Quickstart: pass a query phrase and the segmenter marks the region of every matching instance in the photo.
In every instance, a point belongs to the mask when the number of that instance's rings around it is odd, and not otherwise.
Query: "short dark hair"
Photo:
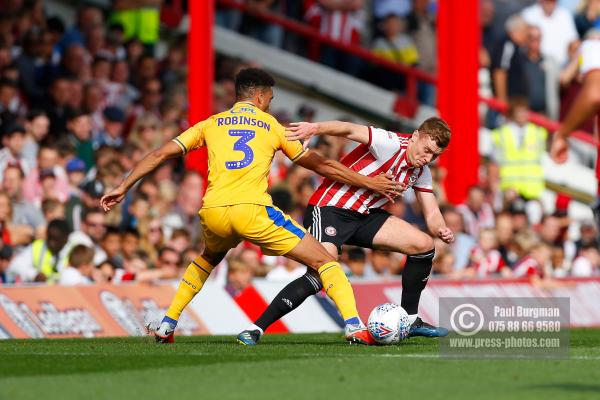
[[[140,233],[139,232],[136,228],[132,227],[127,227],[123,232],[123,237],[126,236],[134,236],[135,238],[140,239],[141,237]]]
[[[158,252],[158,258],[160,259],[163,255],[164,254],[168,252],[172,252],[178,255],[181,260],[181,256],[180,254],[177,250],[172,247],[166,246],[164,246],[160,248]]]
[[[273,87],[275,84],[273,77],[262,69],[254,68],[242,69],[236,76],[235,81],[235,88],[237,99],[250,97],[256,89],[263,89]]]
[[[440,148],[445,149],[449,145],[450,141],[451,133],[450,128],[446,122],[442,119],[438,117],[431,117],[427,119],[419,126],[418,131],[429,135],[435,142]]]
[[[93,263],[94,253],[93,249],[84,245],[76,245],[71,251],[69,257],[69,263],[73,268],[78,268],[84,265]]]
[[[48,232],[53,231],[57,232],[58,233],[62,236],[67,237],[71,232],[71,230],[66,220],[62,219],[54,219],[49,222],[47,229]]]

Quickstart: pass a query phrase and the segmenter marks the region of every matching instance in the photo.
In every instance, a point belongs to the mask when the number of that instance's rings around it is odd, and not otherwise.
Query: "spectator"
[[[66,134],[67,116],[71,108],[69,104],[71,94],[71,80],[64,76],[57,76],[51,83],[48,100],[45,102],[44,109],[50,120],[50,126],[49,133],[51,137],[56,138],[60,137]]]
[[[65,209],[63,204],[55,198],[48,198],[43,200],[41,205],[41,209],[44,216],[45,221],[50,221],[56,219],[65,219]]]
[[[288,258],[284,258],[280,257],[279,260],[280,262],[266,275],[266,279],[270,281],[279,282],[290,282],[293,280],[298,278],[306,273],[306,267],[303,265],[295,261]]]
[[[401,64],[413,66],[419,62],[419,55],[413,39],[406,33],[406,21],[401,17],[395,14],[391,14],[384,17],[380,23],[380,27],[383,35],[375,40],[372,46],[372,51],[377,55]],[[375,73],[376,78],[375,82],[379,85],[387,89],[404,90],[405,86],[404,78],[396,72],[392,72],[388,69],[378,68]]]
[[[106,220],[106,216],[102,209],[98,208],[89,208],[83,213],[81,222],[78,230],[74,231],[69,237],[69,243],[72,245],[81,244],[93,249],[94,253],[94,264],[97,265],[107,259],[107,255],[101,246],[107,232]],[[125,240],[123,240],[123,248],[125,245]]]
[[[9,195],[4,192],[0,192],[0,241],[2,246],[13,245],[17,246],[29,244],[34,236],[34,230],[29,225],[18,225],[13,223],[13,206]]]
[[[356,45],[360,44],[362,33],[365,27],[364,10],[364,0],[352,0],[344,2],[340,2],[325,0],[315,0],[315,1],[306,2],[311,5],[307,7],[305,18],[306,21],[323,35],[343,43]],[[361,60],[349,54],[330,47],[323,46],[320,50],[320,61],[327,66],[338,69],[350,75],[358,75],[361,68]],[[314,59],[319,50],[318,47],[313,43],[309,52]]]
[[[105,252],[107,260],[115,264],[118,268],[122,268],[123,264],[121,256],[122,237],[120,232],[117,228],[113,227],[107,227],[104,235],[101,242],[101,249]]]
[[[465,227],[465,232],[474,238],[478,237],[481,229],[494,227],[494,212],[490,204],[486,201],[484,190],[478,186],[471,186],[468,191],[468,196],[466,202],[457,206],[457,211],[462,215]]]
[[[251,37],[276,47],[282,47],[283,44],[284,32],[282,27],[278,25],[265,23],[264,21],[253,17],[251,14],[271,11],[283,14],[284,1],[276,0],[246,0],[246,4],[249,9],[249,13],[243,15],[241,27],[241,31],[245,34]]]
[[[202,205],[203,181],[199,174],[192,172],[186,172],[182,179],[175,204],[168,214],[163,218],[163,224],[167,238],[175,228],[184,228],[191,234],[192,242],[195,242],[201,235],[201,229],[199,221],[198,210]]]
[[[50,122],[45,112],[38,109],[33,109],[28,113],[25,125],[26,136],[25,137],[25,143],[22,152],[23,157],[32,168],[37,165],[37,156],[42,142],[46,137],[48,135]]]
[[[8,194],[12,202],[13,210],[12,223],[19,225],[25,225],[29,226],[34,230],[44,223],[43,216],[39,209],[24,199],[23,192],[23,171],[17,166],[9,165],[4,172],[2,184],[3,191]]]
[[[11,262],[8,268],[8,274],[13,277],[12,279],[17,282],[43,282],[54,283],[58,281],[60,273],[68,262],[67,258],[70,250],[66,245],[70,231],[65,220],[53,220],[48,224],[46,240],[40,239],[36,240],[17,255]]]
[[[95,165],[93,145],[91,135],[91,124],[90,115],[80,110],[75,111],[72,111],[67,120],[67,127],[69,134],[69,141],[74,146],[77,156],[85,162],[87,171]]]
[[[565,9],[557,5],[557,0],[539,0],[538,3],[524,9],[522,15],[526,22],[531,25],[538,26],[542,34],[541,50],[543,55],[547,58],[551,58],[557,62],[560,66],[564,65],[567,60],[567,51],[570,44],[579,38],[577,32],[572,15]]]
[[[21,125],[13,124],[9,124],[5,129],[2,136],[2,143],[4,147],[0,151],[0,175],[4,175],[3,174],[8,165],[17,165],[26,176],[33,167],[23,155],[23,150],[25,143],[25,128]]]
[[[60,277],[58,283],[66,286],[83,285],[92,283],[92,276],[94,269],[94,265],[93,261],[94,255],[94,250],[83,245],[76,245],[70,252],[68,265],[60,272]]]
[[[468,266],[470,254],[476,243],[475,238],[466,233],[465,234],[463,217],[459,212],[452,208],[445,208],[442,213],[447,226],[455,234],[455,241],[448,247],[450,252],[453,254],[454,262],[452,266],[452,270],[455,271],[461,270]]]
[[[407,15],[408,27],[408,31],[414,40],[419,57],[419,68],[425,71],[433,74],[437,74],[437,45],[436,22],[435,16],[431,11],[429,0],[413,0],[412,11]],[[435,86],[431,84],[423,82],[419,82],[419,100],[422,102],[431,106],[435,105]]]
[[[528,97],[527,89],[528,85],[525,70],[526,55],[522,48],[526,43],[527,39],[527,24],[523,18],[518,15],[514,15],[507,20],[505,26],[506,34],[495,46],[491,56],[491,65],[492,85],[495,96],[504,102],[508,102],[509,98],[517,96]]]
[[[498,250],[502,257],[503,261],[506,265],[511,266],[515,264],[518,258],[518,257],[514,251],[513,234],[514,236],[513,219],[508,213],[502,213],[497,216],[496,221],[496,235],[498,242]]]
[[[122,237],[122,246],[121,248],[124,261],[125,262],[134,258],[135,254],[139,251],[140,233],[134,228],[129,228],[124,231]]]
[[[23,186],[23,195],[26,201],[38,206],[40,205],[44,197],[44,191],[41,172],[46,170],[46,176],[54,175],[55,181],[54,192],[56,198],[62,202],[67,201],[69,194],[69,183],[65,171],[59,164],[59,154],[56,146],[49,144],[44,144],[39,150],[37,160],[37,167],[30,171],[26,177]]]
[[[575,16],[574,22],[580,39],[584,39],[587,32],[591,29],[600,29],[600,0],[583,0],[580,4],[579,10]]]
[[[505,263],[504,262],[501,254],[498,250],[498,242],[495,230],[491,228],[486,228],[481,230],[479,235],[478,246],[474,248],[471,254],[467,276],[481,278],[488,278],[493,275],[498,275],[504,272]]]
[[[542,243],[537,243],[528,248],[524,248],[523,251],[529,254],[523,257],[512,269],[512,276],[517,278],[526,277],[533,277],[542,278],[547,276],[547,266],[550,261],[551,253],[550,247]]]
[[[543,113],[548,113],[552,105],[556,116],[557,104],[556,94],[558,89],[553,83],[557,82],[556,72],[558,67],[554,65],[552,59],[545,59],[541,52],[541,30],[535,26],[529,26],[526,47],[525,73],[528,84],[528,96],[529,106],[532,111]],[[554,104],[548,104],[551,96]],[[549,90],[549,83],[552,90]]]
[[[76,44],[83,45],[85,42],[85,36],[87,31],[91,28],[101,25],[103,22],[103,17],[100,9],[92,5],[85,4],[77,10],[76,22],[62,37],[58,45],[58,48],[61,53],[65,51],[72,44]]]
[[[578,257],[574,261],[572,266],[571,275],[578,277],[590,277],[597,274],[600,267],[600,251],[597,243],[592,242],[584,245],[580,250]]]
[[[499,167],[499,186],[502,191],[513,189],[521,196],[528,200],[539,200],[545,187],[544,172],[542,165],[542,157],[546,150],[547,131],[543,128],[528,122],[528,104],[525,98],[512,98],[509,104],[508,117],[508,122],[493,131],[492,136],[494,148],[493,158]]]
[[[351,247],[346,251],[345,266],[346,274],[350,277],[357,278],[355,277],[362,278],[365,276],[366,264],[366,253],[364,249],[359,247]]]
[[[159,250],[158,259],[156,263],[156,269],[162,272],[160,278],[166,279],[169,278],[175,278],[179,276],[179,270],[183,267],[181,254],[176,250],[170,247],[164,247]]]
[[[180,228],[174,230],[169,241],[168,246],[174,249],[180,253],[183,253],[186,249],[190,247],[191,243],[191,238],[189,233],[184,229]]]
[[[97,136],[94,141],[94,148],[96,149],[103,145],[119,148],[123,146],[123,137],[122,137],[125,118],[124,112],[119,108],[110,105],[109,107],[105,108],[103,114],[103,129]]]
[[[225,289],[234,299],[241,294],[247,287],[251,285],[251,281],[253,277],[252,268],[240,260],[235,258],[230,260],[229,259],[227,273],[227,282]]]
[[[0,284],[14,283],[9,280],[9,276],[7,273],[8,267],[12,258],[13,254],[13,250],[12,246],[5,244],[4,243],[0,249]]]
[[[107,86],[108,93],[107,96],[106,101],[108,105],[112,105],[126,111],[139,98],[140,94],[138,90],[134,86],[129,83],[129,79],[130,75],[129,66],[126,60],[116,60],[113,65],[110,83]]]

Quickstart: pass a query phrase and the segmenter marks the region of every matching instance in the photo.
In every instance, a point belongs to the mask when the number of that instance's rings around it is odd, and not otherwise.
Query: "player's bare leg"
[[[370,344],[374,343],[359,317],[352,288],[346,276],[337,260],[337,250],[334,245],[328,242],[329,251],[311,235],[307,233],[298,245],[284,256],[309,266],[313,272],[311,276],[313,288],[317,291],[324,287],[328,295],[336,304],[346,324],[345,331],[346,339],[352,343],[365,344]],[[247,345],[252,345],[257,343],[262,333],[261,329],[254,325],[238,335],[238,341]]]
[[[402,295],[401,306],[408,312],[411,325],[410,336],[445,337],[448,333],[447,329],[428,324],[418,317],[418,307],[421,294],[427,284],[432,268],[432,261],[435,254],[433,241],[430,236],[397,217],[389,217],[373,239],[373,248],[403,253],[408,255],[402,275]]]
[[[220,263],[225,256],[227,252],[215,252],[205,249],[203,253],[189,264],[182,278],[176,293],[159,327],[154,331],[156,343],[174,343],[174,332],[179,318],[183,310],[200,290],[215,266]]]

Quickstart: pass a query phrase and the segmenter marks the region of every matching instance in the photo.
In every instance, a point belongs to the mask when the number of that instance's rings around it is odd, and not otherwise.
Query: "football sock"
[[[407,256],[406,264],[402,273],[402,290],[401,305],[409,315],[417,315],[418,309],[421,293],[426,286],[432,267],[432,261],[435,254],[434,250],[426,252]]]
[[[418,314],[410,314],[412,315],[408,315],[409,324],[411,325],[415,322],[418,317]]]
[[[317,293],[322,289],[322,285],[319,279],[309,272],[286,285],[276,296],[267,308],[255,322],[256,326],[264,331],[275,322],[302,304],[308,297]]]
[[[183,310],[193,298],[201,289],[214,267],[207,262],[202,256],[199,256],[189,264],[182,278],[174,298],[166,313],[166,317],[176,321],[178,320]]]
[[[358,313],[352,288],[347,278],[342,269],[341,265],[337,262],[329,262],[320,267],[318,270],[324,288],[328,296],[334,301],[344,320],[346,321],[352,318],[358,318]]]

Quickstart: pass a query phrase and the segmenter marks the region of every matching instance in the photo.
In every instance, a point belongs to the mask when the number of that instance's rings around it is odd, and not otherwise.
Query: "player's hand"
[[[285,134],[287,139],[292,141],[295,140],[303,140],[303,148],[307,149],[311,138],[318,134],[318,123],[300,122],[294,122],[290,123],[286,130]]]
[[[443,227],[438,229],[437,236],[444,242],[448,244],[454,242],[454,234],[450,229],[446,227]]]
[[[559,134],[554,134],[552,138],[550,149],[550,155],[553,161],[557,163],[561,164],[567,161],[568,155],[568,144],[567,139],[562,136],[557,135]]]
[[[406,184],[395,181],[393,175],[388,173],[383,174],[383,173],[371,178],[368,178],[370,182],[369,188],[375,192],[387,198],[392,203],[396,197],[403,195],[406,188]]]
[[[117,187],[106,194],[101,198],[100,203],[104,211],[107,212],[111,210],[115,205],[121,202],[124,198],[127,192],[126,190],[120,187]]]

